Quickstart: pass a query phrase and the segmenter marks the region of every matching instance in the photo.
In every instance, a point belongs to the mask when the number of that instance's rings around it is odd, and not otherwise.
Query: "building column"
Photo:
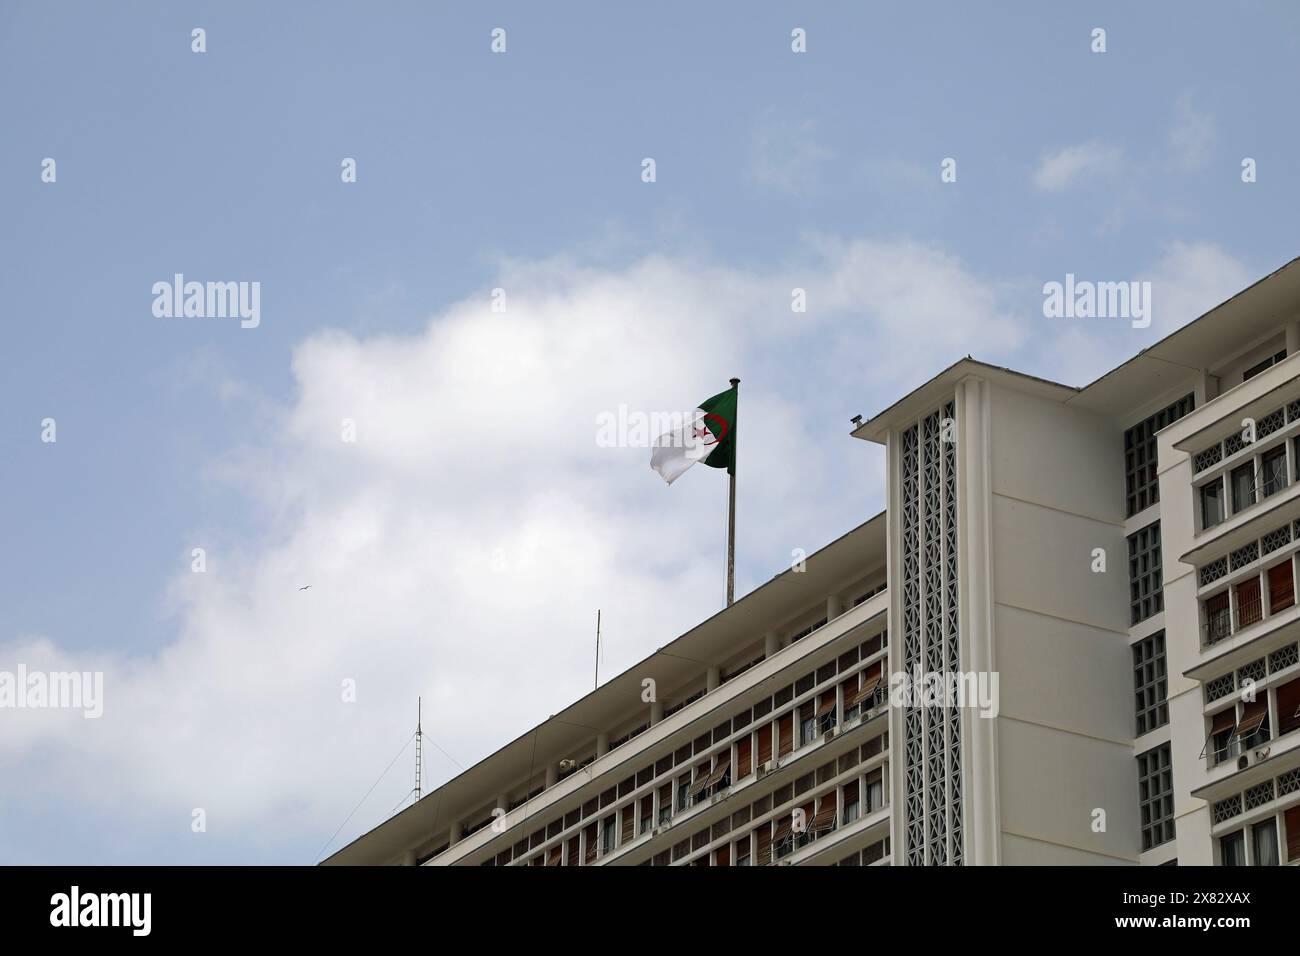
[[[827,597],[826,614],[828,622],[840,616],[843,610],[841,598],[837,595],[831,595]]]
[[[717,689],[720,683],[720,669],[717,667],[708,667],[706,673],[706,692],[711,692]]]
[[[462,824],[458,821],[454,821],[449,828],[449,836],[448,840],[449,846],[453,846],[459,842],[461,837]]]
[[[546,765],[545,778],[545,788],[549,788],[555,786],[558,782],[558,766],[553,762]]]
[[[405,866],[416,866],[416,855],[414,849],[409,849],[404,853],[402,865]]]
[[[650,724],[653,726],[662,720],[664,711],[663,702],[656,700],[651,702]]]
[[[596,757],[599,758],[608,752],[609,748],[609,735],[606,733],[602,733],[597,736],[596,743]]]
[[[780,649],[780,641],[778,635],[774,632],[769,632],[765,634],[765,657],[769,658],[776,654]]]

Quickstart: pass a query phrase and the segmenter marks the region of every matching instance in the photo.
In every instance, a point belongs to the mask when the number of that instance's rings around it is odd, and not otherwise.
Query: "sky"
[[[1296,256],[1300,132],[1291,118],[1300,56],[1300,7],[1286,2],[1040,4],[664,3],[649,6],[600,3],[7,3],[0,7],[0,671],[102,673],[102,711],[0,707],[0,863],[312,863],[410,802],[416,697],[423,697],[427,791],[590,690],[595,610],[602,610],[603,676],[620,672],[723,606],[726,475],[697,467],[669,487],[649,470],[650,449],[597,442],[599,416],[687,411],[739,376],[737,595],[883,509],[884,452],[847,436],[853,414],[872,415],[964,355],[1080,386]],[[1066,278],[1152,282],[1153,321],[1045,317],[1043,285]],[[258,319],[156,315],[154,283],[258,282]]]

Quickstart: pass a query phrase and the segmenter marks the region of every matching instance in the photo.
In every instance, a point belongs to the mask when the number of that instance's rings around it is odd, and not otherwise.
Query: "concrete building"
[[[330,864],[609,865],[1300,864],[1300,616],[1293,582],[1300,534],[1300,264],[1297,259],[1081,390],[964,358],[856,429],[852,436],[887,447],[887,510],[717,614],[335,854]],[[961,690],[951,701],[933,689]]]

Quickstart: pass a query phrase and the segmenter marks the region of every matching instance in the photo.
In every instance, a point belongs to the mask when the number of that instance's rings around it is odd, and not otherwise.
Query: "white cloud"
[[[1116,147],[1093,142],[1063,148],[1043,156],[1033,176],[1035,186],[1042,191],[1058,191],[1067,188],[1086,176],[1114,171],[1121,164],[1122,152]]]

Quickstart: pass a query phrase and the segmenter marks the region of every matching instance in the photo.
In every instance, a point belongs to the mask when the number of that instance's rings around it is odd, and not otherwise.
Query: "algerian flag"
[[[737,389],[733,387],[704,401],[686,417],[683,425],[660,436],[653,442],[651,466],[669,485],[698,460],[711,467],[727,469],[728,473],[734,475],[737,405]]]

